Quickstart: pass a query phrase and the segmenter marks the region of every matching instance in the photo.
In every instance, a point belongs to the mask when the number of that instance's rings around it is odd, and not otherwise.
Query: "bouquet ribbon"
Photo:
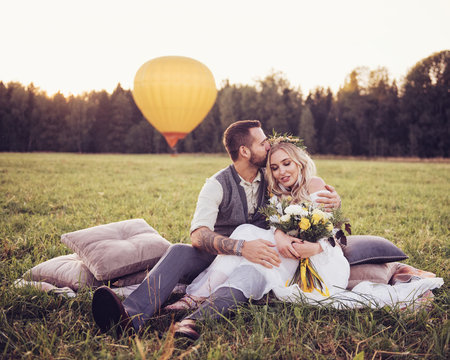
[[[323,280],[313,267],[308,258],[300,260],[299,268],[300,266],[300,273],[299,284],[302,291],[306,292],[310,292],[314,291],[314,289],[318,291],[322,296],[329,297],[329,291],[326,285],[323,284]]]

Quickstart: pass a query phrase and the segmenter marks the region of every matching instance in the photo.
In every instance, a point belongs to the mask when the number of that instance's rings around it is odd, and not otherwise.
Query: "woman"
[[[311,292],[303,292],[297,284],[285,286],[291,281],[299,263],[299,258],[309,258],[322,280],[331,295],[346,288],[349,276],[349,264],[339,246],[332,247],[327,240],[323,239],[316,243],[304,242],[275,229],[265,230],[249,224],[240,225],[229,237],[248,241],[258,238],[267,240],[276,244],[282,260],[280,266],[269,269],[259,264],[253,263],[242,257],[219,255],[210,266],[195,279],[186,289],[186,296],[177,303],[170,305],[165,309],[195,308],[197,303],[208,297],[220,287],[230,287],[238,289],[244,293],[247,298],[260,299],[271,290],[281,300],[295,301],[300,297],[306,300],[316,302],[329,296],[315,289]],[[266,174],[268,181],[268,192],[278,196],[291,196],[293,205],[305,201],[316,201],[319,192],[327,192],[324,181],[320,178],[315,176],[316,170],[315,165],[304,149],[288,142],[280,142],[272,145],[267,161]],[[249,268],[258,270],[258,275],[253,279],[250,274],[256,273]]]

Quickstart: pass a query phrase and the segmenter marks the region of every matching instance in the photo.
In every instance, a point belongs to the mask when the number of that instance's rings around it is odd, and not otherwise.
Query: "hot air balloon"
[[[214,77],[209,69],[202,63],[191,58],[178,56],[166,56],[153,59],[143,64],[136,73],[134,81],[133,97],[138,107],[146,118],[165,138],[173,150],[178,140],[182,139],[196,127],[203,120],[214,104],[217,94]]]

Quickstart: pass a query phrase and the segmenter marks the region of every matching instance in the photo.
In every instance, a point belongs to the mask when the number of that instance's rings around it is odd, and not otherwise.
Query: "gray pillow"
[[[97,280],[105,281],[119,278],[129,274],[135,273],[153,266],[156,262],[166,251],[171,244],[165,239],[153,228],[142,219],[132,219],[93,227],[68,233],[62,235],[61,241],[78,254],[84,263],[93,274]]]
[[[387,239],[381,237],[368,235],[355,235],[351,236],[347,236],[347,245],[343,246],[344,255],[351,265],[362,264],[367,264],[369,263],[374,264],[391,262],[400,261],[408,258],[408,256],[401,250]]]
[[[139,284],[142,283],[148,274],[150,270],[145,270],[124,276],[112,282],[112,285],[118,287],[122,287]]]
[[[71,254],[53,258],[37,265],[26,272],[23,276],[24,280],[32,281],[45,282],[56,286],[60,288],[68,287],[75,291],[83,287],[96,287],[102,285],[102,282],[96,280],[94,276],[84,264],[81,259],[77,254]]]

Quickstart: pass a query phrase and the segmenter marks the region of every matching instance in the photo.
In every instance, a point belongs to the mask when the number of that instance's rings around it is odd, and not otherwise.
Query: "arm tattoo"
[[[199,233],[199,239],[200,248],[212,254],[221,254],[234,255],[237,241],[216,233],[208,229],[201,229]]]
[[[217,247],[219,251],[219,253],[224,254],[235,254],[235,249],[234,251],[235,244],[235,240],[222,236],[222,237],[217,239]]]

